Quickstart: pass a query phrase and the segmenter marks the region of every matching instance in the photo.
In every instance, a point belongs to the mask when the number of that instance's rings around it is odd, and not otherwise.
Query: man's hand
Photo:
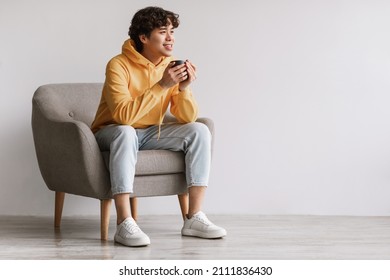
[[[160,86],[164,88],[169,88],[179,83],[179,90],[182,91],[192,83],[196,78],[196,67],[191,62],[187,60],[184,64],[173,66],[174,64],[173,62],[169,64],[165,70],[162,78],[159,82]]]
[[[187,69],[187,74],[186,76],[187,78],[180,82],[179,86],[179,90],[182,91],[189,86],[192,82],[196,80],[196,66],[193,64],[188,60],[186,60],[185,65]]]

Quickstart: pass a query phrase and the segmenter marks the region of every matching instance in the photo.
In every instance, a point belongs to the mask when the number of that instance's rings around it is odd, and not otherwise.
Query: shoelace
[[[126,221],[123,226],[127,229],[126,230],[133,234],[134,233],[138,232],[139,230],[140,232],[140,229],[136,223],[134,222],[132,222]]]
[[[200,222],[204,223],[206,225],[212,225],[212,223],[207,217],[204,213],[199,213],[199,214],[194,216],[194,218]]]

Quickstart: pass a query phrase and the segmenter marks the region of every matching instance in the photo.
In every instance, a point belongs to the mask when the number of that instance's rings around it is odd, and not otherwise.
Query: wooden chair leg
[[[185,220],[187,213],[188,215],[189,205],[189,200],[188,193],[183,193],[185,194],[179,194],[178,197],[179,202],[183,219],[184,220]]]
[[[54,222],[54,226],[57,228],[59,228],[61,224],[62,212],[64,203],[65,193],[63,192],[55,192],[55,205]]]
[[[110,217],[110,211],[112,199],[106,199],[105,200],[101,200],[101,240],[108,240],[108,232]]]
[[[136,221],[137,221],[138,215],[137,206],[138,208],[137,202],[138,202],[136,197],[131,197],[130,200],[130,205],[132,218]]]

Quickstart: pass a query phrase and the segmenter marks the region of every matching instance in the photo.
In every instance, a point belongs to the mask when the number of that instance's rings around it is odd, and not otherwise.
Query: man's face
[[[154,29],[151,33],[149,37],[144,36],[141,40],[144,44],[142,53],[146,55],[150,59],[156,59],[162,56],[171,56],[173,51],[174,41],[175,41],[174,36],[174,29],[171,23],[169,21],[169,25]]]

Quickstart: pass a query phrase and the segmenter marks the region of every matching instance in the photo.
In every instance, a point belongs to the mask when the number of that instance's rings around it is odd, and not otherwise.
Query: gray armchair
[[[102,84],[94,83],[80,83],[78,84],[52,84],[39,87],[34,94],[32,102],[32,128],[35,147],[39,167],[43,178],[48,188],[56,193],[55,198],[55,226],[60,227],[64,198],[66,193],[99,199],[101,203],[101,240],[107,240],[112,195],[110,189],[110,180],[108,168],[108,153],[100,151],[94,136],[90,128],[101,96]],[[188,204],[187,187],[185,179],[185,171],[184,154],[180,152],[154,150],[150,151],[139,151],[133,192],[131,200],[132,217],[137,218],[137,205],[136,197],[178,195],[183,218],[188,210]],[[214,129],[212,120],[201,117],[198,121],[207,125],[213,135]],[[164,121],[169,122],[176,120],[168,113]]]

